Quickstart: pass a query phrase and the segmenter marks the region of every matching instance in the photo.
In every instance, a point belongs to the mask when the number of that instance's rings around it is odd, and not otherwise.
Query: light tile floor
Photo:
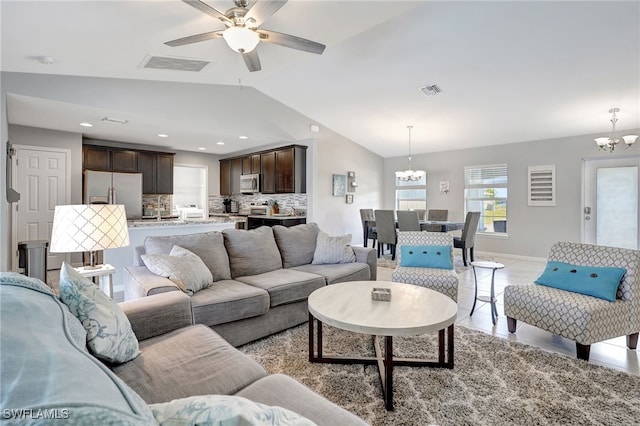
[[[527,344],[549,351],[575,357],[575,342],[521,322],[519,322],[515,334],[509,334],[507,327],[507,321],[504,315],[503,300],[503,293],[506,285],[531,283],[541,274],[546,262],[525,260],[513,258],[493,256],[492,260],[504,264],[505,268],[496,271],[495,280],[495,289],[497,300],[498,319],[495,327],[492,323],[489,303],[478,301],[473,316],[470,316],[474,295],[474,281],[473,270],[469,268],[459,274],[458,313],[457,324],[482,331],[492,335]],[[591,345],[590,362],[596,364],[620,370],[635,375],[640,375],[640,352],[627,349],[625,336]],[[491,270],[478,268],[478,294],[488,296],[490,292],[491,276]],[[378,267],[378,279],[380,281],[390,281],[392,269]]]

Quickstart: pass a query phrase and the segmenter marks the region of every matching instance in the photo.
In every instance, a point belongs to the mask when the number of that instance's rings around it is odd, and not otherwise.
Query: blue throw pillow
[[[609,301],[615,301],[618,287],[622,278],[626,272],[625,268],[611,267],[580,266],[559,262],[548,262],[543,274],[534,283],[600,298]]]
[[[424,246],[401,246],[401,259],[400,266],[407,267],[419,267],[445,269],[454,269],[451,260],[451,246],[422,245]]]

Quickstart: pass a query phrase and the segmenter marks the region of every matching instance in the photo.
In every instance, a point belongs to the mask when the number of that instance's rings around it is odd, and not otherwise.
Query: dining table
[[[421,230],[423,231],[436,232],[449,232],[464,229],[464,222],[446,221],[419,221]],[[375,226],[375,221],[364,220],[364,242],[368,241],[369,237],[368,238],[369,230],[370,226]],[[396,228],[398,225],[397,220],[396,222]]]

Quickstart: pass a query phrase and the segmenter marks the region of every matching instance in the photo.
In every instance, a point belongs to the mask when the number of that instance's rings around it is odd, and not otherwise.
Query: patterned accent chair
[[[508,321],[509,333],[515,333],[518,320],[572,340],[576,342],[577,357],[589,361],[590,344],[625,335],[629,349],[636,349],[640,330],[640,250],[635,250],[567,242],[557,242],[551,248],[548,261],[562,262],[583,266],[605,266],[626,268],[626,272],[618,289],[615,302],[611,302],[594,297],[536,284],[510,285],[504,289],[504,311]]]
[[[392,281],[412,284],[432,289],[448,296],[457,302],[458,289],[459,281],[455,269],[444,269],[417,267],[401,267],[401,249],[402,245],[409,246],[428,245],[451,246],[451,261],[453,266],[453,238],[450,234],[439,232],[412,232],[398,232],[398,245],[399,249],[397,253],[398,260],[396,268],[392,274]]]

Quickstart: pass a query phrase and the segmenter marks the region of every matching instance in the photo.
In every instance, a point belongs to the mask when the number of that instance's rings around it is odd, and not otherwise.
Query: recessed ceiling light
[[[161,138],[166,138],[169,136],[166,134],[161,134],[163,133],[156,135]]]
[[[240,137],[239,135],[239,139],[242,139],[245,140],[249,138],[246,136],[241,135]]]
[[[224,142],[220,141],[219,141],[215,144],[220,145],[224,145]]]
[[[198,147],[197,149],[203,151],[207,149],[204,147]]]
[[[86,122],[82,122],[81,124],[80,122],[80,126],[87,127],[92,127],[94,126],[90,123]]]

